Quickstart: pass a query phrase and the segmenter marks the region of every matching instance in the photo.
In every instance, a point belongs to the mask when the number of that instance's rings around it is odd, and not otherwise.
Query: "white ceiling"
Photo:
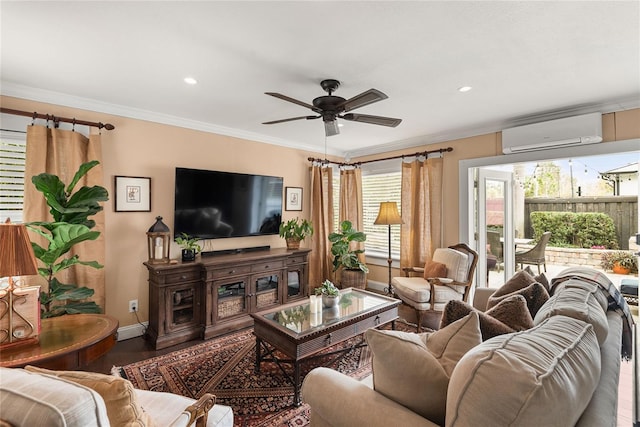
[[[593,111],[607,112],[640,107],[640,1],[438,1],[288,1],[192,1],[91,1],[1,2],[1,94],[178,125],[272,143],[351,157],[500,130],[515,125]],[[359,113],[403,118],[396,129],[346,121],[339,135],[325,139],[322,120],[297,121],[265,126],[261,122],[311,114],[307,109],[263,94],[271,90],[308,103],[324,93],[318,83],[328,77],[343,82],[336,95],[348,98],[374,87],[387,94],[390,98],[354,111]],[[196,78],[200,84],[189,86],[182,81],[187,75]],[[458,87],[473,86],[471,92],[459,93]]]

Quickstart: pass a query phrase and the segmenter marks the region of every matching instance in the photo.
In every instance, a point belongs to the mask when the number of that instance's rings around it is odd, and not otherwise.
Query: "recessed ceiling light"
[[[463,86],[457,89],[459,90],[457,91],[462,92],[467,92],[471,90],[473,88],[470,86]]]
[[[338,123],[338,127],[342,127],[345,125],[342,123]]]
[[[192,77],[185,77],[184,80],[184,82],[190,85],[194,85],[198,83],[196,79]]]

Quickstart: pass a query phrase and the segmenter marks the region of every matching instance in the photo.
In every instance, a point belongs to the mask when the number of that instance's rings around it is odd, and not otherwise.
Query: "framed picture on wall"
[[[147,177],[115,176],[115,199],[115,212],[129,212],[136,211],[151,212],[151,191],[150,186],[151,182],[151,178]]]
[[[285,211],[302,211],[302,187],[285,187]]]

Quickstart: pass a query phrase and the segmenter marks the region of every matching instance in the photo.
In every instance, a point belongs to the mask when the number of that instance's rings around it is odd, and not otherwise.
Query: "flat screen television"
[[[183,168],[177,167],[175,174],[175,192],[174,235],[179,236],[182,232],[201,239],[211,239],[278,234],[282,214],[283,178],[279,177]]]

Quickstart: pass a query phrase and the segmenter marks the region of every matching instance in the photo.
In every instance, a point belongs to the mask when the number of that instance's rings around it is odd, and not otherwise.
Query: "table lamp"
[[[391,282],[391,267],[392,263],[391,254],[391,225],[402,224],[403,222],[398,211],[397,204],[396,202],[381,202],[378,215],[374,222],[374,225],[388,225],[388,260],[387,258],[388,266],[388,286],[385,290],[388,294],[393,295],[393,290]]]
[[[0,224],[0,278],[8,277],[7,286],[0,288],[0,346],[22,343],[28,343],[37,342],[40,320],[39,287],[22,288],[17,286],[14,280],[14,276],[38,275],[36,261],[26,227],[22,224],[12,224],[8,218],[5,223]]]

